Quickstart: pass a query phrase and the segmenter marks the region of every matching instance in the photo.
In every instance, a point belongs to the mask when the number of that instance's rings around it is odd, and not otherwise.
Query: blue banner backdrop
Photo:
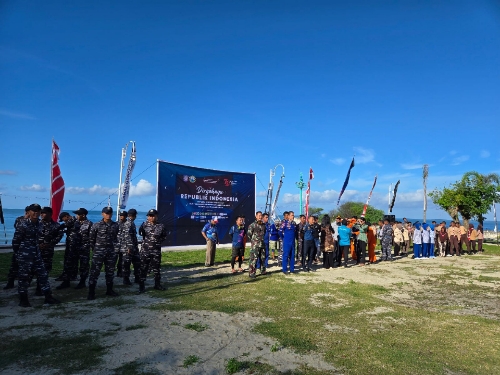
[[[159,221],[165,225],[168,233],[164,246],[203,245],[205,241],[201,234],[202,227],[215,216],[219,217],[218,226],[220,242],[225,243],[232,242],[228,233],[238,215],[244,215],[246,223],[253,222],[255,213],[256,183],[256,177],[254,173],[245,173],[214,170],[187,166],[158,160],[157,193],[157,209],[159,213]]]

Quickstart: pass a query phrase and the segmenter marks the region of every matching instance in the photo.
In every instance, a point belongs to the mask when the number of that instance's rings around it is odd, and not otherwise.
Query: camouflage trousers
[[[90,268],[90,272],[89,285],[95,285],[97,282],[103,263],[105,267],[105,274],[106,284],[112,284],[114,276],[117,254],[113,247],[107,248],[103,248],[96,247],[94,250],[92,260],[92,264]]]
[[[132,264],[134,268],[134,276],[139,277],[140,277],[141,269],[141,260],[138,252],[136,251],[125,251],[124,253],[123,251],[122,264],[122,275],[125,279],[125,277],[130,277],[130,265]]]
[[[265,247],[252,247],[250,251],[249,268],[249,274],[251,275],[256,273],[256,265],[258,259],[260,261],[258,262],[262,265],[261,272],[265,272],[266,271],[265,262]]]
[[[153,248],[145,248],[144,245],[140,253],[141,267],[141,277],[140,275],[141,283],[145,281],[150,268],[151,268],[156,280],[159,281],[161,278],[160,266],[161,266],[161,247]]]
[[[21,248],[18,252],[17,260],[19,268],[18,271],[18,291],[20,294],[27,293],[33,274],[37,274],[39,286],[44,293],[50,292],[50,285],[48,279],[48,275],[45,269],[44,263],[40,253],[37,249],[30,249],[26,251]]]
[[[62,277],[64,281],[69,281],[77,277],[78,271],[79,249],[80,246],[70,244],[66,246],[64,262],[63,276]]]
[[[52,248],[40,248],[40,251],[41,255],[47,274],[50,274],[52,268],[54,252],[54,247],[50,247]]]
[[[86,280],[89,274],[90,260],[90,247],[88,246],[81,246],[78,252],[79,272],[80,276],[80,280]]]

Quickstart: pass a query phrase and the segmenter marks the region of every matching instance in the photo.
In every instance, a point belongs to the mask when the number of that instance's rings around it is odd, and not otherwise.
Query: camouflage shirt
[[[108,249],[112,248],[116,251],[119,251],[119,247],[117,235],[118,235],[118,224],[113,221],[106,222],[102,220],[98,222],[93,224],[90,233],[90,244],[93,249],[100,248],[104,248]]]
[[[166,239],[166,230],[163,224],[159,223],[152,223],[147,221],[140,225],[139,233],[143,238],[143,248],[155,248],[160,247],[162,242]]]
[[[134,221],[129,218],[123,223],[120,223],[121,225],[118,236],[120,244],[120,250],[125,251],[129,250],[134,251],[138,249],[137,230]]]
[[[38,251],[39,240],[41,236],[42,230],[42,224],[39,220],[34,222],[28,219],[20,221],[18,225],[14,234],[12,242],[13,250],[17,253],[21,248],[23,252],[30,253],[34,253]]]
[[[24,220],[27,219],[23,216],[20,216],[16,218],[15,221],[14,225],[14,229],[17,229],[18,225]]]
[[[63,227],[58,223],[52,220],[48,221],[41,220],[42,227],[42,231],[39,240],[39,244],[49,245],[48,247],[52,248],[56,246],[62,238],[64,234]]]
[[[264,239],[266,230],[266,226],[265,225],[262,221],[254,221],[248,228],[247,233],[247,237],[250,239],[252,248],[264,248]]]
[[[62,225],[65,229],[66,237],[66,241],[69,245],[74,246],[79,246],[81,245],[80,222],[74,217],[70,217],[70,219]]]
[[[80,231],[81,243],[82,247],[86,249],[90,247],[90,238],[91,230],[93,223],[87,219],[84,220],[79,222],[80,224]]]

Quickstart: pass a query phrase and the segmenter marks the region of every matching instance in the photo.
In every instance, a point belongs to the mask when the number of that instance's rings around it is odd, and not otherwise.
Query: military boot
[[[129,277],[124,277],[123,280],[123,284],[126,285],[132,285],[132,284]]]
[[[13,289],[14,287],[14,278],[9,278],[6,285],[3,288],[3,290]]]
[[[61,289],[69,288],[70,286],[70,281],[66,280],[64,281],[60,284],[60,285],[55,288],[58,290],[63,290]]]
[[[37,281],[37,288],[36,286],[35,296],[43,296],[43,292],[42,292],[40,284]]]
[[[45,295],[45,299],[44,303],[47,304],[53,305],[54,304],[59,304],[62,302],[53,297],[51,292],[47,292]]]
[[[155,280],[155,284],[154,289],[157,290],[163,291],[166,290],[165,287],[162,286],[160,280]]]
[[[86,288],[86,278],[81,278],[78,285],[73,289],[81,289]]]
[[[143,281],[140,281],[139,284],[139,289],[138,294],[141,294],[145,292],[145,285]]]
[[[19,305],[21,307],[31,307],[31,305],[28,299],[28,297],[27,293],[21,293],[19,294],[20,298],[20,302]]]
[[[113,291],[112,287],[113,289],[113,283],[109,283],[108,285],[107,283],[107,290],[106,295],[116,297],[120,295],[114,291]]]
[[[89,285],[89,290],[87,300],[95,300],[95,287],[96,287],[94,283],[93,285]]]

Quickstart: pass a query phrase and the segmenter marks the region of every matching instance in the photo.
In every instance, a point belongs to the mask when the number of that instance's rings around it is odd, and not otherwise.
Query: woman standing
[[[444,225],[442,225],[440,231],[438,235],[438,242],[440,254],[441,258],[446,256],[446,250],[448,242],[448,234]]]
[[[477,232],[475,229],[473,224],[469,224],[468,235],[468,241],[470,245],[469,250],[469,251],[472,250],[472,254],[476,254],[476,248]]]
[[[369,263],[376,263],[377,259],[376,255],[375,254],[375,250],[377,243],[377,239],[376,228],[375,226],[370,224],[371,223],[367,223],[368,225],[368,230],[367,234],[368,242],[368,249]]]
[[[345,218],[342,222],[342,225],[338,228],[339,240],[339,247],[341,252],[343,252],[344,260],[344,267],[348,268],[347,267],[348,257],[351,240],[352,233],[350,228],[347,225],[347,221]]]
[[[478,248],[478,252],[482,252],[484,251],[482,246],[483,244],[484,235],[483,231],[483,227],[480,223],[477,228],[477,234]]]
[[[334,237],[335,232],[331,225],[331,221],[329,215],[323,215],[321,222],[321,243],[320,247],[323,254],[323,264],[326,269],[334,268],[334,250],[335,248]]]
[[[394,256],[399,256],[401,248],[404,242],[402,228],[402,224],[398,223],[397,222],[394,226],[394,240],[393,238],[394,244]]]
[[[414,223],[413,241],[414,259],[421,259],[422,257],[422,230],[419,222]]]

